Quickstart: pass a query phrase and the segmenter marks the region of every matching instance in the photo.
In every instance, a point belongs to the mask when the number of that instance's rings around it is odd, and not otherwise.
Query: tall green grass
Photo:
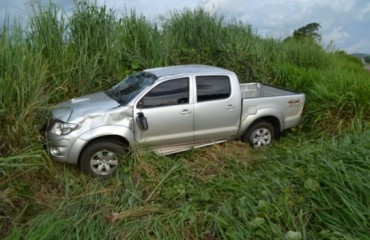
[[[133,11],[119,17],[114,10],[83,2],[76,3],[73,14],[68,16],[54,4],[37,8],[27,27],[5,22],[0,32],[0,238],[16,239],[33,238],[110,238],[239,239],[250,238],[254,239],[289,238],[293,235],[316,239],[366,239],[369,219],[369,188],[367,181],[369,156],[370,74],[363,70],[360,62],[344,53],[329,53],[319,46],[309,41],[283,41],[258,37],[252,26],[237,22],[225,22],[223,18],[200,9],[174,12],[158,26]],[[49,109],[56,103],[81,95],[105,89],[132,72],[152,67],[187,63],[210,64],[234,70],[243,82],[259,81],[304,92],[306,96],[303,130],[288,133],[278,144],[264,150],[257,151],[239,143],[230,143],[168,157],[160,157],[150,154],[140,154],[134,151],[131,158],[113,178],[103,182],[82,176],[75,167],[52,163],[43,150],[39,130],[46,120]]]
[[[163,27],[164,36],[169,40],[170,45],[168,46],[171,50],[171,54],[169,57],[172,64],[197,63],[216,65],[220,63],[220,59],[222,56],[222,52],[226,49],[221,45],[224,41],[224,28],[222,22],[222,18],[215,16],[213,16],[201,9],[197,9],[193,11],[174,12],[169,19],[165,19]]]
[[[268,149],[256,151],[240,143],[230,143],[175,156],[170,158],[153,156],[149,154],[134,155],[128,164],[111,179],[104,181],[89,179],[83,176],[72,176],[66,172],[64,181],[53,192],[42,192],[35,196],[36,207],[44,209],[18,228],[13,228],[8,238],[12,239],[35,238],[40,239],[80,237],[85,238],[162,238],[185,239],[194,238],[251,239],[260,238],[283,238],[293,233],[305,239],[368,239],[370,196],[370,187],[367,183],[369,168],[369,131],[339,139],[334,138],[315,142],[303,140],[292,149],[292,145],[298,138],[286,139]]]
[[[138,15],[135,11],[131,11],[129,14],[119,19],[117,31],[118,36],[117,37],[118,48],[121,49],[121,63],[125,68],[133,71],[148,68],[165,65],[167,65],[168,54],[169,54],[168,40],[161,34],[156,25],[149,22],[142,16]]]
[[[23,32],[19,25],[15,25],[12,29],[6,25],[1,29],[0,43],[0,64],[1,68],[0,75],[0,103],[0,137],[1,141],[0,146],[0,156],[7,155],[13,151],[28,145],[33,141],[37,141],[38,135],[38,129],[34,126],[38,124],[37,119],[42,112],[47,106],[47,96],[45,79],[48,73],[46,64],[42,60],[41,52],[33,49],[31,51],[23,41]]]

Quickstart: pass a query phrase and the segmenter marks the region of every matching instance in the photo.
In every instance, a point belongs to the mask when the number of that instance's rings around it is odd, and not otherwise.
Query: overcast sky
[[[144,15],[148,20],[159,22],[159,16],[169,16],[170,12],[179,11],[185,8],[192,9],[199,7],[211,12],[216,12],[227,20],[231,19],[235,19],[251,25],[259,35],[273,37],[284,38],[292,34],[294,30],[314,21],[322,25],[320,32],[322,36],[322,40],[324,47],[333,41],[336,48],[343,50],[349,53],[370,53],[370,0],[189,0],[181,2],[174,0],[92,0],[100,5],[105,4],[110,8],[115,9],[119,17],[124,14],[127,10],[134,9],[140,14]],[[47,4],[49,0],[0,0],[0,24],[2,25],[5,15],[9,15],[10,19],[16,18],[21,22],[26,22],[30,11],[30,6],[36,3]],[[50,0],[54,3],[69,13],[73,10],[73,0]]]

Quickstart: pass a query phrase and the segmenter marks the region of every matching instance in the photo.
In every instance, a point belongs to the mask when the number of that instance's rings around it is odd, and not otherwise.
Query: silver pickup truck
[[[92,176],[109,176],[127,153],[129,148],[139,143],[144,144],[148,148],[162,155],[174,153],[197,147],[238,139],[257,147],[269,144],[272,139],[278,138],[281,132],[300,123],[306,95],[258,83],[239,84],[238,78],[234,72],[217,67],[202,65],[179,65],[145,70],[128,77],[105,92],[100,92],[76,98],[60,103],[52,110],[51,117],[48,122],[47,133],[48,152],[54,160],[78,165],[83,172]]]

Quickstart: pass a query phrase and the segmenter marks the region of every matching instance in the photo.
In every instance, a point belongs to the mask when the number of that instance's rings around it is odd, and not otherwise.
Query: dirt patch
[[[364,67],[366,70],[370,71],[370,64],[365,64]]]

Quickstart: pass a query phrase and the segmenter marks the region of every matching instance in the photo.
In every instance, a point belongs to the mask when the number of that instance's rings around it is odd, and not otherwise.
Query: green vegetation
[[[320,24],[316,23],[311,23],[294,31],[293,36],[295,38],[311,38],[311,39],[316,41],[320,41],[321,37],[321,35],[319,32]]]
[[[53,5],[38,9],[36,14],[30,21],[28,30],[8,22],[1,26],[0,41],[0,238],[15,239],[108,239],[275,239],[369,239],[370,219],[370,187],[369,182],[370,162],[370,74],[363,69],[360,61],[342,52],[328,53],[317,44],[303,39],[284,41],[260,38],[250,26],[237,22],[226,23],[220,16],[210,14],[201,9],[173,13],[159,28],[133,12],[119,19],[113,10],[84,3],[76,4],[74,15],[68,17]],[[306,93],[307,100],[303,125],[286,133],[280,140],[268,148],[256,150],[237,141],[166,157],[134,151],[113,178],[103,181],[82,175],[76,167],[51,162],[43,148],[39,130],[47,118],[48,109],[56,103],[77,96],[105,89],[132,72],[151,67],[187,63],[197,63],[215,65],[234,70],[244,82],[259,81],[293,89]]]
[[[369,64],[370,62],[370,55],[368,55],[364,57],[365,62]]]

